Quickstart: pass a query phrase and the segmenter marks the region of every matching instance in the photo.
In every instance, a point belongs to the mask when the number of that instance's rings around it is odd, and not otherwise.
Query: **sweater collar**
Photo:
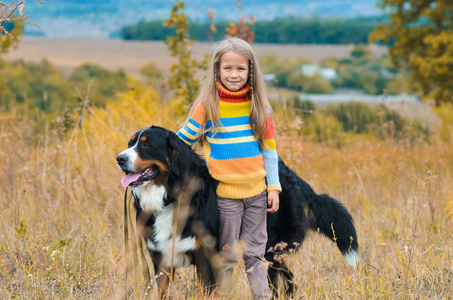
[[[241,89],[235,92],[229,90],[224,87],[220,80],[217,83],[217,89],[219,96],[220,101],[232,103],[240,103],[248,101],[251,99],[250,89],[250,85],[251,84],[247,83]]]

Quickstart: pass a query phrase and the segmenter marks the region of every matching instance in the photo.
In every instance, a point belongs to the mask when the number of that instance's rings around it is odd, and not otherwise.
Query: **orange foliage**
[[[250,43],[255,42],[255,33],[251,30],[251,26],[253,26],[254,22],[254,17],[250,15],[247,26],[247,18],[245,14],[241,14],[239,23],[237,24],[234,22],[230,22],[228,28],[225,29],[227,33],[226,37],[236,37],[244,40]],[[213,20],[215,16],[215,10],[210,8],[206,12],[210,20]],[[235,0],[237,3],[237,8],[238,12],[241,12],[242,5],[242,1]],[[217,31],[214,23],[212,23],[210,29],[212,33],[216,33]]]

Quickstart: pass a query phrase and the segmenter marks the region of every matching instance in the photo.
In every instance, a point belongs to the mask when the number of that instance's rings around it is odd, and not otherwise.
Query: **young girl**
[[[217,192],[221,220],[220,237],[221,255],[224,260],[223,279],[221,289],[229,295],[232,289],[232,270],[238,259],[238,243],[240,237],[245,243],[243,255],[248,280],[254,297],[259,298],[269,298],[271,295],[267,281],[267,266],[264,259],[265,247],[267,241],[266,212],[274,213],[278,210],[280,186],[278,172],[278,156],[275,147],[271,109],[266,97],[266,89],[255,53],[248,43],[238,38],[227,38],[219,43],[214,53],[206,78],[199,95],[189,113],[189,117],[185,125],[178,133],[179,137],[191,146],[202,137],[203,150],[211,176],[218,181]]]

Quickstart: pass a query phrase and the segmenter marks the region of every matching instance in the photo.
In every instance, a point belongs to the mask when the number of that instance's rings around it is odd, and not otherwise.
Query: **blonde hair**
[[[250,83],[251,95],[251,107],[249,119],[249,123],[254,132],[254,136],[259,143],[261,148],[265,149],[264,136],[266,128],[266,111],[271,109],[266,98],[267,94],[266,88],[255,52],[251,46],[245,41],[241,39],[233,37],[229,37],[217,43],[204,82],[201,86],[199,94],[189,112],[189,119],[197,103],[204,100],[203,104],[205,111],[205,117],[212,121],[214,133],[218,133],[222,126],[219,116],[219,101],[216,84],[220,79],[220,63],[222,55],[230,51],[245,57],[249,62],[249,67],[248,82]],[[205,130],[203,129],[200,134],[204,134]]]

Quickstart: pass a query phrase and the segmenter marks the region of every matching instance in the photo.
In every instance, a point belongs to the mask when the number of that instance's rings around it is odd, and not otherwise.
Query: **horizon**
[[[141,3],[137,0],[107,0],[99,2],[90,2],[86,0],[82,0],[67,2],[69,0],[47,0],[44,5],[36,1],[27,2],[26,13],[32,21],[38,24],[40,28],[28,25],[26,31],[28,35],[43,35],[51,37],[91,37],[95,38],[108,37],[125,26],[135,24],[142,20],[148,21],[153,20],[166,20],[170,16],[171,10],[175,2],[171,1],[155,0],[150,3]],[[183,1],[185,7],[183,11],[192,22],[216,22],[222,20],[238,20],[241,14],[252,15],[255,20],[270,20],[287,17],[301,18],[312,17],[340,17],[351,18],[383,15],[384,11],[376,6],[376,0],[347,1],[325,0],[307,0],[303,1],[291,0],[280,1],[274,0],[264,0],[260,1],[252,0],[243,4],[240,13],[236,8],[236,2],[227,3],[217,0],[200,0],[195,3],[188,1]],[[216,11],[214,20],[210,20],[206,11],[210,8]]]

